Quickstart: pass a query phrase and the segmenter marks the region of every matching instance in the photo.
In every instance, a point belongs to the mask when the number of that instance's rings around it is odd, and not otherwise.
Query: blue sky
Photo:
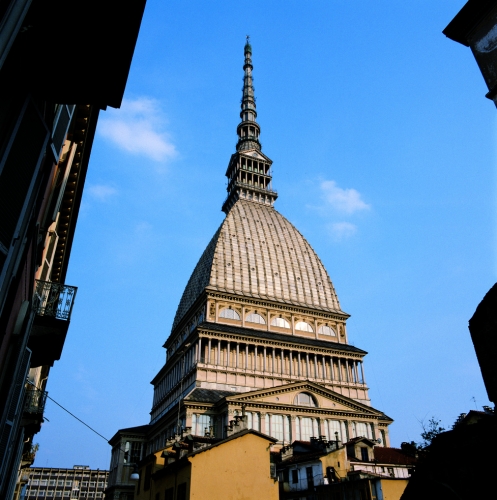
[[[419,438],[422,420],[435,416],[449,427],[460,413],[489,403],[466,325],[478,303],[496,279],[495,231],[495,106],[485,98],[486,87],[469,49],[447,39],[441,32],[463,5],[461,0],[401,2],[394,1],[218,2],[148,0],[122,108],[101,113],[66,283],[79,288],[62,359],[54,364],[48,384],[49,395],[109,439],[119,428],[148,423],[152,397],[150,381],[166,359],[162,345],[167,338],[181,293],[200,255],[224,217],[220,209],[226,194],[225,168],[235,147],[243,71],[243,48],[246,33],[251,35],[256,93],[263,152],[273,159],[273,184],[280,194],[275,207],[298,227],[321,257],[337,290],[342,308],[351,315],[347,326],[351,342],[369,352],[364,364],[373,405],[396,420],[391,427],[392,445]],[[35,465],[61,467],[83,464],[108,469],[111,447],[49,401]]]

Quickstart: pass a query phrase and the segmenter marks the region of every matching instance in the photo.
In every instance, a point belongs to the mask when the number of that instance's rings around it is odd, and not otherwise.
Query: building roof
[[[242,335],[247,335],[249,330],[251,337],[269,339],[274,341],[288,342],[294,344],[302,344],[316,347],[320,347],[345,351],[361,354],[367,354],[367,352],[349,344],[319,340],[313,338],[303,337],[296,335],[283,334],[248,328],[216,323],[205,322],[196,327],[200,330],[205,329],[221,332]]]
[[[233,206],[203,253],[189,280],[179,304],[173,324],[173,330],[205,289],[236,294],[245,297],[265,299],[282,303],[344,314],[341,310],[336,292],[323,264],[308,242],[290,222],[272,207],[241,199]]]
[[[401,449],[395,448],[381,447],[375,446],[373,450],[375,460],[379,463],[385,464],[400,465],[411,465],[416,463],[416,458],[408,455],[404,453]]]
[[[219,401],[223,398],[227,396],[233,395],[238,393],[231,391],[227,391],[208,389],[196,388],[186,397],[184,399],[185,401],[202,402],[211,403],[215,403]]]

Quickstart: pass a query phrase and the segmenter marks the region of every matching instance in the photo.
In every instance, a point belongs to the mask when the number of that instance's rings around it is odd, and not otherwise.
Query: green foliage
[[[434,417],[431,417],[427,424],[423,421],[421,423],[423,431],[421,434],[423,441],[420,446],[421,449],[428,447],[432,442],[435,437],[439,434],[447,430],[439,424],[442,422]]]

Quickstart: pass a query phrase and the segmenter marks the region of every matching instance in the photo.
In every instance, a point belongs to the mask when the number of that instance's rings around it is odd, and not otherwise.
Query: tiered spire
[[[259,141],[260,128],[256,120],[257,115],[252,73],[253,69],[252,60],[252,48],[249,42],[249,35],[247,39],[244,49],[245,62],[243,67],[244,71],[244,81],[240,115],[241,121],[237,128],[237,132],[239,139],[236,147],[237,151],[241,151],[249,149],[254,149],[261,150],[261,145]]]
[[[270,170],[272,161],[261,152],[262,147],[259,140],[260,132],[260,126],[256,121],[257,115],[252,73],[253,68],[252,61],[252,48],[249,42],[249,35],[244,48],[245,61],[243,66],[244,72],[244,81],[240,115],[241,121],[237,127],[238,141],[236,147],[237,153],[232,155],[226,174],[228,178],[228,195],[223,205],[222,209],[226,214],[236,202],[240,198],[272,206],[277,197],[277,193],[272,190],[272,180]]]

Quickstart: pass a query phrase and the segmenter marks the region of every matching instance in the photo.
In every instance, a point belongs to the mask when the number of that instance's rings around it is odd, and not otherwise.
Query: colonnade
[[[359,384],[365,384],[363,365],[361,360],[338,356],[334,356],[288,348],[279,348],[235,341],[227,341],[219,339],[200,337],[196,346],[196,362],[221,368],[233,368],[237,370],[248,370],[274,376],[298,377],[331,381],[336,383]]]

